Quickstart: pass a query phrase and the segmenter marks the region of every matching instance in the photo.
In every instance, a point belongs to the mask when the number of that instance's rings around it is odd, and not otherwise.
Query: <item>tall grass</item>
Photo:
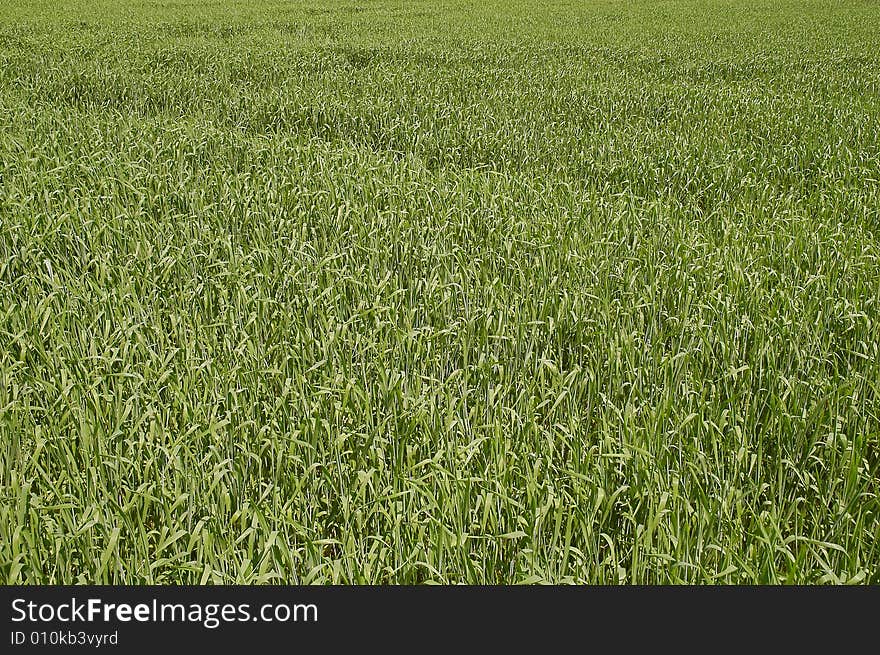
[[[510,583],[880,583],[880,5],[868,2],[640,1],[575,3],[388,1],[236,2],[11,2],[0,7],[0,566],[5,583]]]

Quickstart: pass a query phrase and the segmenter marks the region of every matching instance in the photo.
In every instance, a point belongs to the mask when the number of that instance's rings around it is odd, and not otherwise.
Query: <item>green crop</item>
[[[8,583],[880,583],[880,4],[868,1],[708,0],[559,2],[382,0],[277,2],[5,0],[0,8],[0,579]]]

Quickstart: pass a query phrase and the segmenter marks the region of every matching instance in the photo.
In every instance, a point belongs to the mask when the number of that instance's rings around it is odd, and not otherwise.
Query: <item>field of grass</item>
[[[880,571],[880,4],[874,1],[586,0],[582,2],[345,0],[5,1],[0,5],[0,579],[7,583],[513,583],[879,583]]]

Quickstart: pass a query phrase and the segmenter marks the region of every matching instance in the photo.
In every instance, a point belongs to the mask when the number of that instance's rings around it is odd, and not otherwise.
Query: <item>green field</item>
[[[489,1],[317,0],[286,2],[5,0],[0,10],[0,573],[5,583],[567,583],[880,583],[880,5],[875,1]]]

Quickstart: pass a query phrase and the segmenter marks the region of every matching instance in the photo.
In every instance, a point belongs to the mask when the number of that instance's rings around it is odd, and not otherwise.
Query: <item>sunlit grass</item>
[[[612,583],[880,583],[880,8],[871,2],[587,2],[544,6],[526,2],[30,2],[11,0],[0,9],[0,567],[4,582],[247,583],[589,582]]]

